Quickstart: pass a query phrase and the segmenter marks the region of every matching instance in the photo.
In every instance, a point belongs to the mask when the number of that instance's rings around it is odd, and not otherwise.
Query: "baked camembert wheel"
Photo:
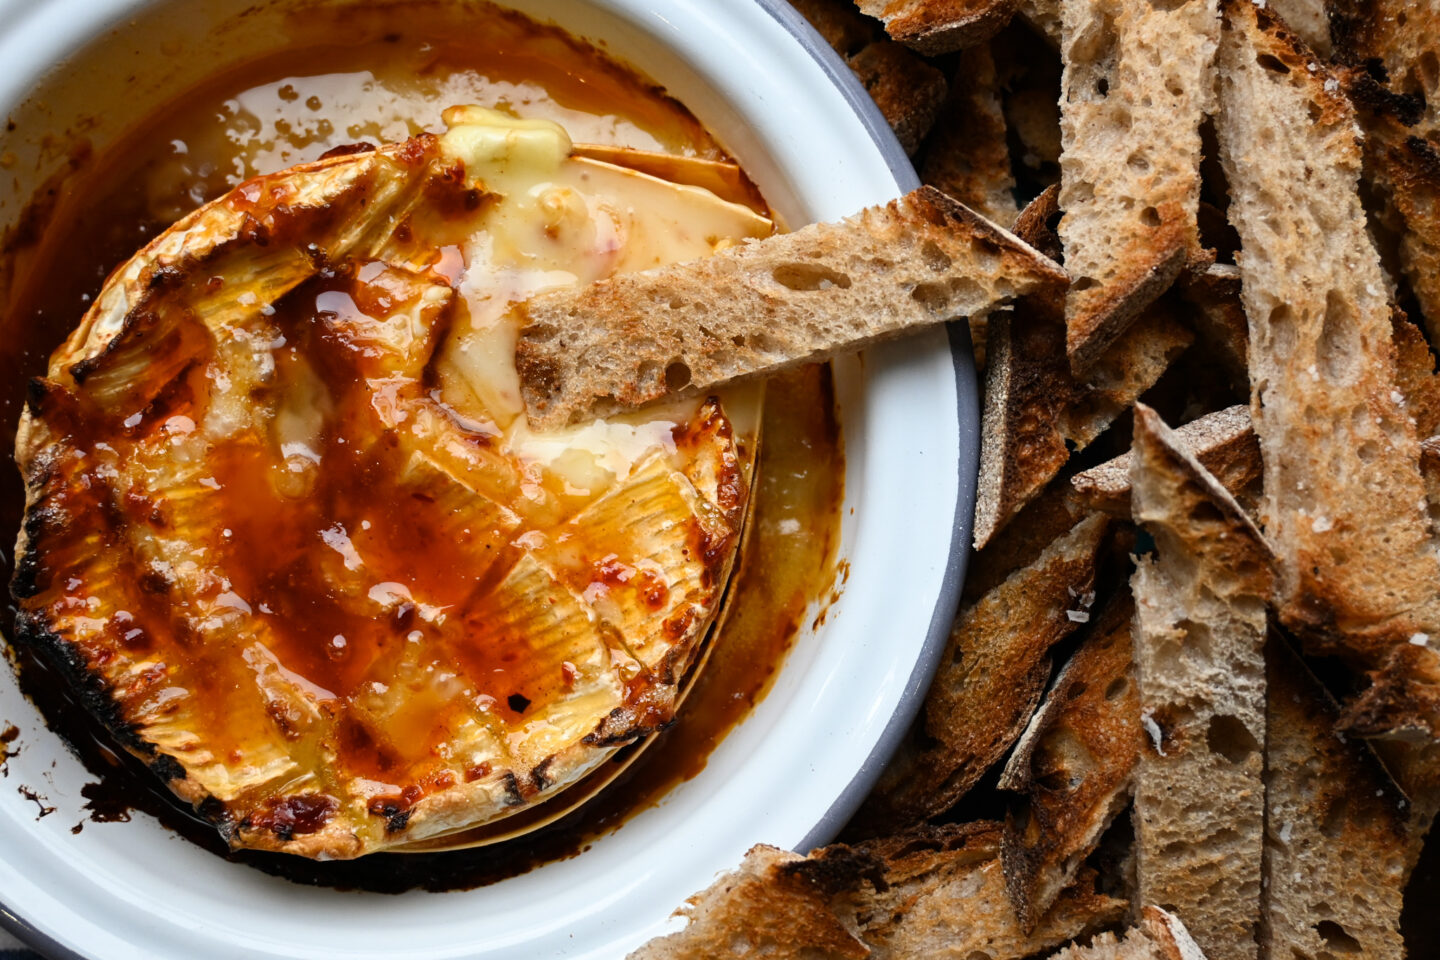
[[[708,254],[721,245],[772,231],[768,219],[702,191],[572,155],[563,129],[473,108],[451,108],[446,134],[330,158],[248,182],[182,220],[119,269],[33,389],[16,445],[28,495],[15,584],[19,636],[62,664],[98,716],[180,796],[216,822],[234,846],[343,859],[490,822],[541,802],[585,775],[624,744],[670,721],[679,682],[715,614],[736,548],[755,450],[755,396],[737,393],[542,436],[527,429],[513,366],[513,305],[537,291]]]

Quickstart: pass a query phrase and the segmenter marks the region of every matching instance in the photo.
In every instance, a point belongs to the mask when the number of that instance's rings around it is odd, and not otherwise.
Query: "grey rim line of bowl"
[[[924,645],[898,705],[869,756],[829,809],[794,849],[802,854],[831,841],[851,818],[870,791],[917,715],[944,649],[959,602],[967,563],[979,461],[979,402],[968,323],[959,321],[947,325],[956,385],[959,436],[958,489],[948,561]],[[917,188],[922,184],[911,163],[879,109],[841,57],[786,0],[754,0],[800,42],[845,97],[873,139],[903,193]]]
[[[802,853],[829,842],[849,820],[869,792],[917,714],[943,650],[958,606],[967,560],[979,459],[978,399],[968,326],[963,323],[950,323],[948,333],[956,384],[960,455],[957,496],[949,558],[925,643],[900,703],[870,755],[827,812],[795,848]],[[878,108],[840,57],[785,0],[753,0],[786,29],[816,61],[849,102],[881,152],[901,191],[907,192],[920,186],[919,177]],[[0,926],[52,960],[89,960],[38,930],[0,903]]]

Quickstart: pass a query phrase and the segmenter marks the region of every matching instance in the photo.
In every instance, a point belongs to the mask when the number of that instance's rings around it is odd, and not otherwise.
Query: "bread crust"
[[[1342,654],[1374,668],[1417,632],[1431,633],[1440,620],[1435,587],[1440,575],[1423,510],[1418,438],[1397,386],[1395,349],[1386,286],[1356,191],[1361,164],[1356,119],[1336,80],[1304,45],[1267,11],[1238,0],[1228,3],[1221,52],[1219,141],[1232,196],[1230,216],[1244,242],[1239,258],[1250,337],[1252,413],[1265,464],[1265,527],[1280,557],[1277,603],[1280,619],[1318,649]]]
[[[1133,514],[1155,539],[1156,557],[1139,559],[1132,583],[1136,606],[1134,646],[1141,715],[1151,739],[1142,751],[1136,773],[1135,820],[1140,901],[1173,905],[1209,957],[1251,960],[1257,956],[1256,933],[1260,919],[1262,833],[1264,820],[1263,745],[1265,738],[1265,678],[1263,648],[1273,576],[1273,554],[1253,521],[1150,408],[1137,403],[1131,469]]]
[[[1254,514],[1259,502],[1262,465],[1259,446],[1254,433],[1248,406],[1236,405],[1200,417],[1176,429],[1176,437],[1236,500],[1247,513]],[[1130,476],[1132,453],[1128,452],[1072,477],[1071,484],[1081,504],[1090,509],[1098,509],[1117,517],[1130,517],[1132,488]]]
[[[965,794],[1021,734],[1038,703],[1051,671],[1049,650],[1089,617],[1096,573],[1106,541],[1109,519],[1097,513],[1084,519],[1037,558],[958,616],[917,725],[887,768],[856,819],[873,833],[940,814]]]
[[[1065,71],[1062,83],[1061,233],[1073,282],[1066,301],[1067,353],[1074,373],[1084,377],[1118,336],[1167,289],[1199,249],[1197,211],[1199,199],[1200,121],[1212,105],[1212,67],[1220,28],[1216,0],[1191,0],[1163,8],[1135,0],[1067,0],[1061,3]]]
[[[702,260],[614,278],[572,290],[540,294],[518,307],[521,323],[516,363],[531,424],[541,429],[605,415],[677,392],[697,393],[738,377],[766,375],[961,316],[984,316],[1012,298],[1065,285],[1065,271],[1021,241],[933,187],[923,187],[901,199],[866,210],[838,224],[814,224],[797,231],[731,247]],[[722,304],[714,299],[716,290],[726,291]]]
[[[858,0],[859,7],[865,13],[882,20],[890,36],[923,54],[937,55],[976,45],[989,39],[1009,22],[1017,7],[1017,0]]]
[[[1268,687],[1266,766],[1265,917],[1260,937],[1269,957],[1318,956],[1333,943],[1354,945],[1353,953],[1376,960],[1398,960],[1406,954],[1399,927],[1410,842],[1405,799],[1365,741],[1334,732],[1340,708],[1289,645],[1277,636],[1266,646]]]
[[[1173,316],[1173,303],[1166,301],[1155,305],[1108,349],[1085,380],[1074,376],[1066,354],[1066,330],[1055,298],[1034,295],[1023,299],[1012,310],[995,314],[987,328],[987,353],[981,444],[981,461],[974,527],[974,547],[982,550],[1005,525],[1046,487],[1073,454],[1083,450],[1167,370],[1192,342],[1192,333]],[[1052,187],[1029,205],[1017,220],[1017,235],[1039,250],[1056,242],[1048,226],[1056,192]]]
[[[1032,928],[1098,845],[1102,833],[1130,800],[1133,770],[1139,758],[1142,733],[1137,689],[1133,679],[1131,625],[1133,606],[1127,592],[1108,602],[1080,647],[1067,663],[1015,747],[997,786],[1023,795],[1007,815],[1001,847],[1007,894],[1023,927]]]

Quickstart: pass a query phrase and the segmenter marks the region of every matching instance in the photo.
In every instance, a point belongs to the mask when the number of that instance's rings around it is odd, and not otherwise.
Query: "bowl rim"
[[[871,751],[844,788],[795,849],[801,853],[830,841],[848,821],[873,786],[916,717],[944,649],[959,602],[968,559],[973,507],[978,477],[980,411],[976,372],[973,363],[968,325],[963,320],[945,325],[955,384],[956,413],[960,436],[956,502],[950,522],[949,552],[924,641],[896,707]],[[748,0],[775,20],[815,62],[849,105],[878,150],[901,193],[916,189],[922,182],[882,114],[844,60],[786,0]],[[44,956],[61,960],[90,960],[89,956],[61,943],[0,901],[0,927]],[[94,42],[110,25],[97,18],[81,43]]]
[[[949,557],[925,641],[900,702],[867,759],[818,822],[794,850],[802,854],[833,839],[862,803],[909,729],[919,711],[947,641],[960,600],[968,558],[978,474],[980,410],[969,325],[963,320],[947,323],[946,328],[956,383],[957,417],[961,433],[957,496],[951,531]],[[919,188],[922,181],[886,119],[852,70],[806,19],[786,0],[754,0],[798,40],[843,95],[874,140],[903,193]]]

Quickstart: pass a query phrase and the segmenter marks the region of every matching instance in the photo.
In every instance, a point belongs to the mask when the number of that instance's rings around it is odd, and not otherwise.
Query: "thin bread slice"
[[[1431,0],[1368,0],[1362,3],[1332,3],[1331,16],[1335,58],[1353,67],[1343,78],[1366,129],[1366,174],[1387,210],[1386,222],[1400,230],[1399,258],[1432,338],[1440,336],[1440,69],[1440,7]]]
[[[1085,375],[1129,324],[1167,289],[1199,246],[1197,216],[1200,185],[1201,121],[1213,104],[1212,66],[1219,35],[1217,0],[1188,0],[1160,5],[1141,0],[1063,0],[1062,175],[1060,232],[1073,281],[1066,302],[1067,352],[1076,375]]]
[[[842,58],[849,58],[877,37],[879,29],[874,20],[861,13],[850,0],[787,0],[790,4],[821,36]]]
[[[531,424],[543,429],[605,415],[679,391],[700,392],[737,377],[769,374],[954,318],[982,316],[1010,299],[1067,282],[1063,270],[1016,238],[932,187],[923,187],[897,200],[866,210],[838,224],[821,224],[725,249],[708,258],[537,296],[517,307],[522,322],[515,359]]]
[[[1206,960],[1206,956],[1177,916],[1153,905],[1147,905],[1142,911],[1140,923],[1119,937],[1112,933],[1103,933],[1094,938],[1088,946],[1069,946],[1052,955],[1050,960]]]
[[[988,45],[978,45],[961,54],[951,77],[949,98],[925,145],[920,170],[923,181],[973,209],[991,221],[1005,226],[1014,222],[1018,211],[1015,198],[1015,183],[994,61]],[[987,318],[975,318],[970,321],[971,339],[978,371],[984,369],[986,361]]]
[[[1237,405],[1206,414],[1175,429],[1175,436],[1206,470],[1210,472],[1247,512],[1253,514],[1259,498],[1262,467],[1260,453],[1247,405]],[[1073,476],[1070,483],[1084,507],[1103,511],[1115,517],[1130,517],[1132,453],[1128,452]]]
[[[870,43],[849,58],[848,64],[889,124],[907,155],[914,154],[936,121],[946,98],[947,86],[944,73],[919,57],[904,45],[891,40],[881,39]]]
[[[1032,564],[1018,571],[958,616],[917,725],[890,763],[857,817],[857,822],[870,828],[916,821],[942,813],[963,796],[1004,753],[1024,729],[1040,699],[1051,670],[1048,650],[1088,618],[1098,568],[1110,520],[1098,513],[1079,522],[1068,534],[1051,544]]]
[[[856,898],[858,926],[874,960],[911,960],[946,957],[1019,960],[1093,933],[1121,919],[1126,909],[1124,901],[1095,892],[1096,873],[1087,867],[1030,931],[1021,928],[1005,899],[1003,874],[998,854],[1001,832],[997,823],[974,823],[929,827],[861,846],[858,850],[887,863],[881,884],[864,884]]]
[[[1066,353],[1066,332],[1057,301],[1045,295],[1023,298],[1011,311],[995,314],[988,323],[980,469],[973,533],[976,550],[984,548],[1015,515],[1044,489],[1074,453],[1084,449],[1161,376],[1194,339],[1174,315],[1174,304],[1167,300],[1154,305],[1106,351],[1085,380],[1074,377]],[[1057,192],[1052,187],[1027,206],[1016,221],[1016,234],[1041,251],[1057,242],[1049,226]]]
[[[1218,139],[1231,193],[1230,217],[1244,242],[1239,258],[1250,337],[1252,411],[1264,461],[1266,531],[1280,558],[1277,603],[1280,620],[1321,650],[1344,653],[1373,668],[1416,632],[1440,633],[1440,573],[1424,512],[1418,440],[1396,384],[1395,354],[1386,285],[1356,189],[1361,161],[1354,113],[1328,69],[1266,10],[1240,0],[1227,0],[1220,63]]]
[[[1016,571],[1033,563],[1050,545],[1069,531],[1090,511],[1081,508],[1065,483],[1057,481],[1048,487],[1017,514],[972,560],[968,568],[962,594],[962,603],[968,606],[995,588]]]
[[[1151,738],[1137,767],[1134,808],[1140,900],[1176,908],[1208,956],[1221,960],[1257,957],[1264,813],[1263,769],[1266,609],[1272,586],[1272,555],[1253,521],[1150,408],[1137,403],[1131,469],[1134,518],[1155,537],[1156,556],[1139,559],[1132,584],[1135,599],[1134,652],[1142,721]]]
[[[738,868],[719,877],[712,886],[693,896],[676,912],[689,922],[678,932],[656,938],[629,954],[628,960],[709,960],[726,957],[757,956],[775,960],[824,958],[866,958],[872,954],[858,937],[852,914],[838,901],[858,887],[862,876],[879,868],[876,862],[842,849],[835,854],[808,859],[764,844],[751,848]]]
[[[1404,408],[1414,422],[1416,435],[1421,438],[1431,438],[1440,432],[1440,376],[1436,376],[1435,359],[1423,333],[1399,308],[1392,308],[1392,333],[1396,354],[1396,386],[1404,398]]]
[[[1399,960],[1406,954],[1399,928],[1406,874],[1408,816],[1404,799],[1367,743],[1335,732],[1339,707],[1299,657],[1277,636],[1267,647],[1268,698],[1266,753],[1265,915],[1260,940],[1269,957],[1357,956],[1372,960]]]
[[[887,32],[892,38],[925,55],[937,55],[976,45],[987,40],[1007,24],[1016,10],[1017,0],[858,0],[858,5],[863,12],[883,21]]]
[[[1113,819],[1129,803],[1133,771],[1139,756],[1142,735],[1138,696],[1132,675],[1131,626],[1133,607],[1127,592],[1107,603],[1084,642],[1065,666],[1011,754],[997,786],[1023,794],[1006,820],[1001,850],[1007,893],[1023,928],[1030,930],[1072,880]]]
[[[951,76],[949,97],[925,147],[920,173],[924,182],[941,190],[998,224],[1010,225],[1018,214],[1014,193],[1015,184],[994,59],[988,46],[980,45],[962,53]]]

